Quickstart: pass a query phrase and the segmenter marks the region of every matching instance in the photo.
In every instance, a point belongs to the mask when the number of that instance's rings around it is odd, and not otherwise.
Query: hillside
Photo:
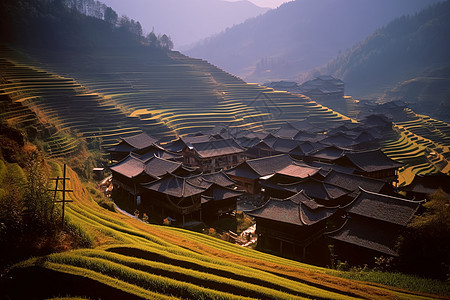
[[[119,14],[125,14],[141,22],[145,31],[150,32],[154,29],[159,32],[164,32],[171,36],[174,41],[176,49],[184,48],[202,39],[211,35],[217,34],[229,27],[239,24],[250,18],[255,17],[266,12],[269,9],[256,6],[248,1],[243,1],[231,2],[220,0],[168,0],[164,1],[152,0],[133,0],[129,1],[113,0],[104,0],[106,4],[117,10]]]
[[[11,44],[0,48],[2,85],[2,118],[12,124],[18,124],[44,141],[43,147],[50,156],[65,156],[80,150],[80,139],[92,144],[92,147],[108,147],[118,142],[120,138],[130,136],[144,131],[159,139],[168,140],[191,133],[210,130],[219,124],[234,128],[249,129],[256,131],[277,129],[287,121],[301,121],[307,119],[318,126],[331,126],[351,119],[317,103],[304,96],[275,90],[255,84],[248,84],[201,59],[192,59],[177,52],[155,49],[137,43],[119,47],[101,46],[102,40],[81,52],[78,47],[69,43],[55,50],[29,45]],[[389,150],[394,158],[401,151],[400,160],[408,164],[405,168],[408,172],[417,165],[415,172],[426,174],[446,169],[447,123],[436,125],[425,122],[432,132],[417,133],[428,147],[414,147],[414,151],[404,153],[412,141],[401,139],[401,135],[386,137],[388,143],[394,144]],[[417,118],[413,112],[400,120],[416,122]],[[72,40],[90,38],[90,34],[83,31]],[[103,23],[99,20],[94,22],[84,26],[96,26]],[[436,158],[429,155],[434,151],[441,153]],[[56,30],[64,31],[67,26],[62,26]],[[87,20],[92,21],[90,17],[80,17]],[[113,29],[111,36],[115,38]]]
[[[232,128],[251,129],[255,131],[276,129],[287,121],[307,120],[318,126],[356,122],[304,96],[278,91],[254,84],[248,84],[203,60],[190,58],[177,52],[152,47],[139,35],[119,27],[111,27],[106,22],[53,6],[59,1],[11,0],[7,4],[39,5],[29,22],[35,25],[49,17],[48,26],[24,30],[28,26],[21,24],[10,29],[20,36],[11,36],[9,43],[0,46],[0,121],[8,126],[2,126],[0,172],[0,199],[7,204],[2,190],[10,188],[8,181],[13,173],[23,173],[17,164],[3,160],[7,154],[20,155],[4,136],[3,128],[18,128],[42,150],[51,168],[50,177],[61,178],[62,161],[78,170],[69,169],[67,188],[73,190],[68,196],[74,201],[66,205],[66,220],[71,229],[89,242],[85,247],[46,255],[40,255],[12,266],[0,279],[1,296],[14,299],[46,298],[159,299],[177,298],[188,299],[242,299],[247,298],[270,299],[352,299],[359,298],[420,299],[446,297],[449,286],[439,282],[401,275],[372,272],[342,272],[313,266],[237,246],[203,234],[172,227],[145,223],[131,216],[102,208],[95,200],[107,201],[93,185],[80,180],[77,173],[85,175],[93,170],[84,145],[94,152],[115,143],[121,138],[145,131],[151,135],[166,140],[201,130],[208,130],[220,123]],[[383,146],[389,154],[412,164],[422,164],[417,170],[425,174],[439,170],[433,163],[446,169],[450,133],[448,124],[409,111],[404,122],[397,125],[399,134],[392,134]]]
[[[404,14],[414,13],[433,1],[407,1],[403,0],[391,1],[358,1],[352,0],[338,1],[334,0],[320,1],[290,1],[277,9],[233,27],[223,33],[205,40],[186,52],[190,56],[204,59],[222,68],[251,82],[265,82],[271,80],[290,79],[301,73],[324,64],[334,57],[341,51],[362,40],[377,28]]]
[[[171,227],[146,224],[132,217],[106,210],[97,205],[92,199],[92,194],[84,188],[74,172],[69,169],[70,187],[74,192],[69,196],[75,201],[67,206],[67,221],[90,238],[94,245],[92,249],[81,249],[34,258],[15,265],[1,283],[2,294],[14,299],[33,298],[50,298],[59,296],[72,297],[137,299],[166,299],[173,298],[196,299],[241,299],[245,298],[274,299],[300,299],[309,298],[332,299],[376,298],[423,299],[432,296],[376,284],[367,283],[336,277],[339,272],[311,266],[233,245],[205,235]],[[58,164],[52,163],[53,176],[61,176],[61,168]],[[436,282],[416,279],[415,285],[430,285]],[[22,288],[23,282],[27,282],[27,289]],[[45,281],[35,279],[39,277],[46,277]]]
[[[344,80],[347,93],[362,98],[377,98],[387,94],[383,97],[385,101],[399,99],[418,104],[417,109],[427,113],[437,113],[436,108],[443,109],[448,101],[448,76],[447,70],[450,65],[450,55],[448,51],[450,44],[450,39],[448,33],[450,26],[450,2],[446,1],[432,6],[413,16],[398,18],[374,33],[364,41],[358,44],[344,54],[331,61],[327,66],[319,69],[320,73],[331,74]],[[388,91],[396,87],[393,91]],[[399,86],[395,87],[398,82]]]

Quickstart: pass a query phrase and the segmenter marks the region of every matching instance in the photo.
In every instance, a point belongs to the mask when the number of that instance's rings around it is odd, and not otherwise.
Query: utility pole
[[[66,164],[64,164],[63,171],[63,177],[61,178],[59,176],[55,178],[51,178],[51,180],[55,180],[56,182],[55,189],[53,190],[54,192],[54,196],[53,205],[56,203],[62,203],[62,228],[64,228],[65,210],[65,204],[70,202],[74,202],[71,200],[66,200],[65,195],[66,197],[66,192],[73,192],[73,190],[66,190],[66,180],[70,180],[71,179],[66,177]],[[57,192],[62,192],[62,200],[57,201],[56,198]],[[61,179],[62,182],[62,189],[58,191],[58,183]]]

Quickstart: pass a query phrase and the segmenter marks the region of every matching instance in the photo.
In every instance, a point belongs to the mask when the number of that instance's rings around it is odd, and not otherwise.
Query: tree
[[[402,236],[399,243],[400,267],[403,271],[414,273],[424,276],[444,279],[448,276],[450,269],[450,243],[449,239],[450,233],[450,196],[440,189],[434,194],[429,196],[429,201],[423,205],[425,212],[420,215],[413,218],[406,231]]]
[[[150,47],[155,48],[159,48],[160,46],[160,42],[154,32],[153,31],[149,33],[146,38],[148,43]]]
[[[130,32],[137,37],[141,37],[143,32],[142,27],[140,23],[141,22],[136,22],[135,20],[131,19],[130,24]]]
[[[28,222],[36,225],[36,228],[44,228],[54,221],[53,201],[49,191],[48,172],[48,167],[44,162],[43,158],[36,152],[35,152],[30,155],[26,166],[27,180],[24,191],[23,199],[23,203],[25,210],[25,216]]]
[[[165,49],[172,50],[174,45],[173,44],[172,40],[165,34],[163,34],[159,39],[161,47],[161,48]]]
[[[104,21],[107,22],[113,29],[117,24],[118,20],[118,16],[116,12],[110,7],[107,7],[104,12]]]

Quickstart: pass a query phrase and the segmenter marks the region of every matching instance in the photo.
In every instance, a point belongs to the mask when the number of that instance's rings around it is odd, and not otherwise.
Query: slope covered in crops
[[[36,123],[55,124],[58,130],[50,132],[46,139],[48,151],[53,156],[65,155],[76,150],[78,143],[74,136],[63,132],[66,128],[75,131],[80,138],[87,140],[100,137],[103,146],[113,145],[121,138],[144,131],[158,138],[170,139],[178,135],[210,129],[219,124],[257,130],[269,130],[277,128],[286,121],[297,121],[306,119],[320,126],[329,126],[333,123],[350,119],[300,95],[278,91],[255,84],[249,84],[202,60],[189,58],[177,52],[159,53],[151,53],[146,49],[124,51],[108,49],[103,53],[79,54],[64,56],[36,51],[35,55],[40,61],[33,60],[27,55],[4,46],[0,48],[0,72],[2,79],[2,100],[8,109],[2,113],[2,117],[10,122],[32,126]],[[449,139],[448,124],[409,111],[407,121],[395,123],[396,134],[387,134],[383,146],[383,151],[392,158],[406,164],[400,174],[400,184],[407,184],[413,179],[414,175],[448,171]]]
[[[44,118],[55,122],[62,128],[69,127],[79,132],[83,138],[102,137],[104,146],[112,145],[121,136],[126,136],[143,130],[156,137],[166,139],[192,132],[210,129],[220,124],[258,130],[275,128],[285,121],[300,120],[310,117],[319,125],[350,119],[312,101],[307,97],[274,90],[254,84],[248,84],[204,61],[187,57],[177,52],[169,52],[165,55],[148,53],[148,49],[137,49],[126,51],[107,49],[101,53],[80,53],[68,56],[47,52],[36,52],[33,56],[38,58],[39,62],[31,61],[28,57],[4,47],[0,53],[3,60],[1,72],[6,84],[4,93],[13,96],[13,101],[35,108]],[[21,95],[14,94],[15,91],[21,91]]]
[[[382,150],[391,158],[404,164],[400,170],[399,179],[399,186],[407,185],[413,180],[415,175],[422,175],[433,174],[439,172],[446,174],[450,171],[450,125],[444,122],[431,118],[428,116],[417,114],[406,108],[407,120],[400,122],[394,122],[394,134],[388,134],[382,144]]]
[[[9,274],[11,278],[8,284],[7,294],[16,297],[30,297],[47,298],[63,295],[72,297],[150,299],[166,299],[170,297],[190,299],[239,299],[248,298],[271,299],[300,299],[305,298],[328,299],[376,298],[420,299],[424,296],[392,288],[349,280],[331,276],[327,270],[240,247],[205,235],[176,228],[147,224],[131,217],[103,209],[90,199],[89,193],[85,190],[74,172],[69,169],[70,186],[74,191],[71,197],[74,201],[67,206],[67,220],[92,237],[96,246],[92,249],[82,249],[31,259],[15,266]],[[61,168],[53,163],[54,175],[61,175]],[[33,279],[40,276],[45,276],[45,281]],[[27,282],[27,289],[20,288],[23,282]]]

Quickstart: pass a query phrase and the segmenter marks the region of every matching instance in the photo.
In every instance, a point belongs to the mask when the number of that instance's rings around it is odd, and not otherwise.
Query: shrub
[[[450,195],[440,190],[429,197],[429,201],[423,205],[425,212],[421,215],[414,217],[407,229],[400,238],[398,246],[400,258],[399,261],[399,268],[403,271],[433,278],[446,279],[449,273],[450,259],[450,242],[448,237],[450,236]]]

